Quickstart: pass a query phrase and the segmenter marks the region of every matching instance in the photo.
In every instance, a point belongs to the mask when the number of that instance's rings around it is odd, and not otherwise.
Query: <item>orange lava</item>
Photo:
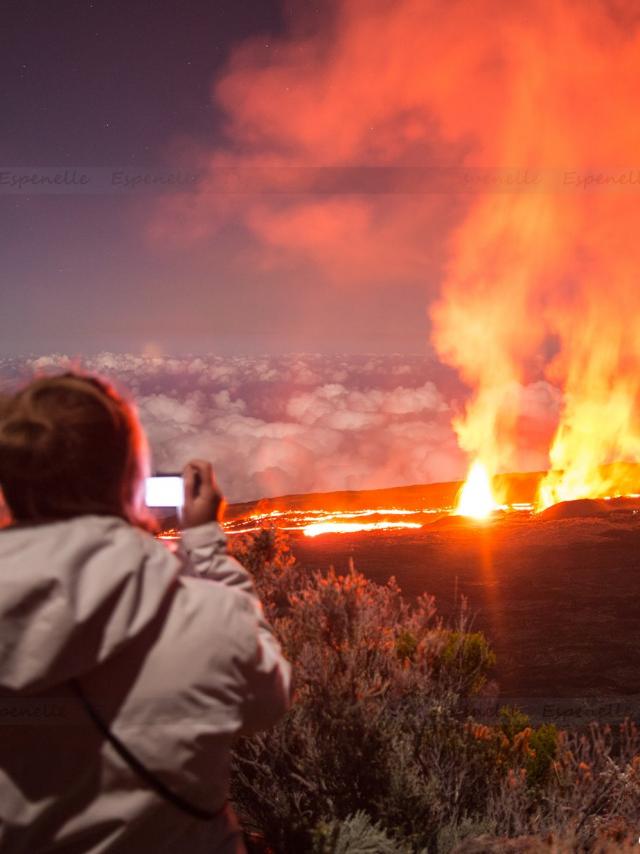
[[[421,523],[384,521],[382,522],[373,522],[369,523],[363,522],[327,522],[311,523],[303,528],[304,535],[308,537],[314,537],[322,534],[331,533],[351,533],[363,531],[381,530],[388,529],[418,529],[422,527]]]
[[[496,510],[501,509],[495,498],[490,477],[486,468],[480,461],[476,461],[471,467],[467,479],[460,492],[456,509],[456,514],[477,519],[486,519]]]

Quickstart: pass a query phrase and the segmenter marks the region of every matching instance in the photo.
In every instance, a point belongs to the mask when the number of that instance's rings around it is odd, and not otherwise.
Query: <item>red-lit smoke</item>
[[[201,154],[211,184],[180,203],[173,200],[155,225],[157,234],[177,231],[189,238],[201,238],[231,219],[241,221],[257,240],[266,265],[294,257],[321,269],[336,286],[366,288],[370,282],[424,275],[426,291],[437,296],[431,308],[432,339],[441,358],[456,368],[471,389],[467,405],[455,423],[462,448],[492,471],[512,467],[522,436],[518,398],[524,385],[543,376],[563,390],[564,408],[550,451],[550,464],[566,474],[551,477],[543,487],[542,502],[610,492],[617,484],[600,480],[597,466],[611,459],[638,459],[636,407],[640,377],[639,203],[640,173],[633,170],[640,147],[640,17],[635,2],[527,0],[519,4],[493,0],[345,0],[327,5],[331,15],[299,17],[292,6],[290,31],[275,40],[253,39],[235,50],[224,73],[215,82],[213,97],[226,116],[226,145]],[[424,167],[445,166],[445,183],[425,179]],[[358,176],[357,167],[399,167],[389,172]],[[495,170],[496,181],[478,184],[484,167]],[[505,183],[526,171],[531,184]],[[349,169],[335,177],[319,166]]]

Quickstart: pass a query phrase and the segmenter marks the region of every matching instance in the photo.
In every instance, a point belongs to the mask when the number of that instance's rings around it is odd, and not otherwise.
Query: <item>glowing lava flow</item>
[[[325,522],[311,523],[303,528],[304,535],[308,537],[313,537],[327,533],[349,533],[385,529],[395,529],[420,528],[423,526],[419,523],[403,522],[393,522],[386,521],[382,522],[362,523],[364,522]]]
[[[494,511],[500,509],[494,497],[490,479],[486,468],[480,461],[476,461],[471,467],[466,481],[460,493],[455,513],[459,515],[466,516],[477,519],[485,519]]]
[[[453,507],[441,493],[434,506],[384,507],[374,507],[367,509],[324,510],[316,508],[267,509],[225,521],[223,525],[226,534],[230,536],[246,534],[270,527],[311,538],[326,534],[353,534],[361,532],[394,531],[427,529],[433,521],[452,515],[465,516],[481,520],[487,518],[496,510],[507,510],[530,514],[533,510],[533,504],[526,502],[499,505],[498,497],[492,488],[491,479],[485,466],[479,461],[471,466],[467,480],[458,494],[457,506]],[[180,528],[167,528],[157,537],[174,549],[181,537]]]

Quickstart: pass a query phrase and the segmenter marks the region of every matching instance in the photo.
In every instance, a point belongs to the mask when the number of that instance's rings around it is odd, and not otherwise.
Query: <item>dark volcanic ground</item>
[[[347,570],[349,558],[353,558],[357,569],[380,583],[393,574],[407,597],[427,592],[435,595],[438,610],[445,618],[453,614],[456,592],[468,598],[474,629],[484,631],[497,655],[497,678],[501,696],[530,701],[531,710],[538,709],[545,699],[591,697],[602,703],[613,697],[626,697],[640,708],[640,515],[634,514],[623,520],[608,517],[547,519],[515,513],[490,523],[472,522],[455,517],[444,518],[417,531],[322,535],[313,539],[298,535],[292,539],[292,549],[302,564],[312,569],[333,565],[340,571]]]

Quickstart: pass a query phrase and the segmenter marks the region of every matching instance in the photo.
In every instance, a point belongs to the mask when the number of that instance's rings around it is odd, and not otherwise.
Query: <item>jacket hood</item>
[[[25,691],[41,691],[87,672],[120,650],[143,631],[155,618],[166,596],[170,593],[180,566],[178,559],[150,535],[115,517],[105,516],[84,516],[58,522],[0,530],[0,688]]]

